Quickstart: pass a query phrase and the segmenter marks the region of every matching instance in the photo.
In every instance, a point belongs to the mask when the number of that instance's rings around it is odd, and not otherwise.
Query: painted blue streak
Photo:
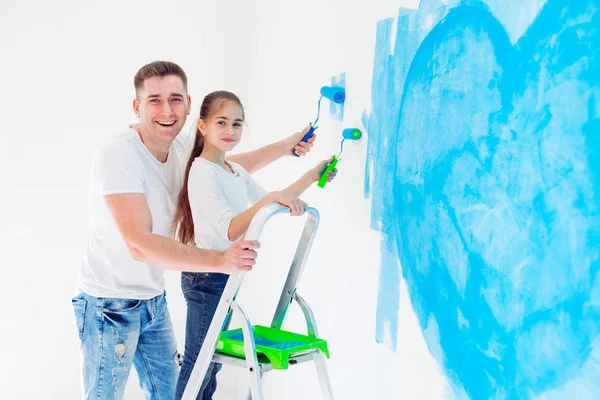
[[[397,343],[399,302],[400,292],[400,266],[398,260],[394,232],[389,230],[390,225],[379,226],[380,221],[387,220],[392,216],[385,216],[386,210],[384,203],[385,199],[379,195],[385,191],[385,182],[391,182],[391,169],[381,168],[371,169],[372,162],[367,161],[365,173],[365,198],[369,196],[371,191],[370,182],[374,183],[372,199],[373,203],[371,221],[373,230],[382,228],[382,236],[381,263],[379,275],[379,288],[377,300],[376,331],[376,341],[385,344],[395,352]],[[376,107],[387,107],[388,104],[380,104],[387,98],[377,96],[388,84],[376,77],[382,77],[387,69],[391,67],[390,60],[387,56],[391,35],[392,19],[378,22],[373,84],[373,102]],[[387,122],[388,120],[376,118],[374,113],[369,117],[365,113],[362,119],[363,124],[373,137],[368,139],[367,148],[367,160],[372,160],[374,155],[390,158],[388,152],[393,150],[393,146],[385,147],[383,138],[376,135],[386,127],[378,127],[378,122]],[[368,179],[373,172],[373,179]],[[387,214],[392,214],[391,209]]]

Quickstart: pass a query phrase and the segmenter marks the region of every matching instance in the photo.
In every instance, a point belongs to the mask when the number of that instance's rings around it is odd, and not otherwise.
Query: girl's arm
[[[307,172],[290,186],[280,191],[272,192],[265,196],[248,209],[232,218],[229,226],[228,235],[230,241],[236,241],[246,233],[251,222],[258,211],[264,206],[273,202],[278,202],[286,207],[290,208],[291,215],[299,215],[303,214],[306,204],[298,198],[304,191],[314,183],[318,181],[323,171],[333,158],[321,162],[314,168]],[[335,171],[328,177],[331,179]]]
[[[254,217],[259,210],[264,206],[275,201],[272,193],[269,194],[256,203],[245,211],[239,214],[232,218],[229,225],[228,234],[228,238],[231,242],[236,241],[246,233],[251,222]]]
[[[270,164],[283,156],[291,155],[296,151],[301,157],[310,151],[310,150],[317,135],[313,135],[307,142],[302,142],[301,140],[311,127],[307,126],[300,132],[298,132],[283,140],[268,145],[256,150],[227,157],[227,160],[235,162],[241,165],[251,174],[263,167]]]

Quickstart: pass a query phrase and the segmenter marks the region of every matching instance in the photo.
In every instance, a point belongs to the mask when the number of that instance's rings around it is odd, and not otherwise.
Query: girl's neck
[[[204,148],[200,156],[202,158],[212,162],[220,166],[224,169],[229,172],[233,172],[229,166],[225,161],[225,157],[226,153],[225,152],[214,147],[207,143],[205,143]]]

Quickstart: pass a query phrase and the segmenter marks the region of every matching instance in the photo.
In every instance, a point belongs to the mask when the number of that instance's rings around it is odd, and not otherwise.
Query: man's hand
[[[260,248],[260,244],[256,241],[245,240],[241,240],[236,242],[226,251],[222,255],[220,265],[221,272],[230,275],[239,272],[245,272],[250,271],[255,264],[256,263],[257,253],[254,249]]]
[[[301,131],[296,133],[285,139],[281,142],[285,150],[285,154],[292,156],[296,152],[300,156],[305,156],[311,149],[316,138],[316,134],[313,134],[306,143],[301,141],[304,136],[308,131],[310,129],[310,125],[308,125]]]

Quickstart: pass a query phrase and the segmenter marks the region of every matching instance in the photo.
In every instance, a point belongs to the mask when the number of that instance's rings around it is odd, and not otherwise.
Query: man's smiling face
[[[154,142],[171,143],[184,126],[187,116],[190,112],[190,98],[181,79],[177,76],[173,75],[168,75],[163,77],[153,77],[145,80],[142,88],[138,90],[136,98],[134,101],[134,110],[139,119],[139,127],[144,133],[146,137]]]

